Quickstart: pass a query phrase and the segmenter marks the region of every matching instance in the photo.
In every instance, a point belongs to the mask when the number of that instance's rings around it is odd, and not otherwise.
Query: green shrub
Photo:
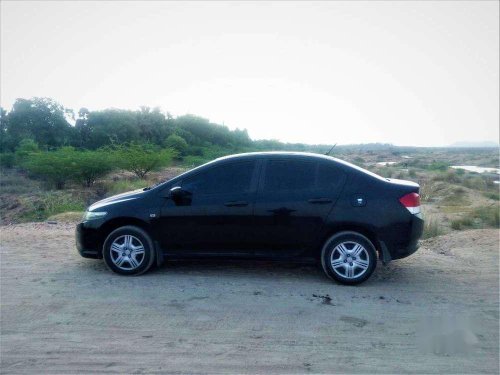
[[[63,189],[67,182],[78,178],[78,173],[77,164],[75,158],[75,150],[71,147],[64,147],[58,150],[47,152],[30,153],[25,158],[22,165],[27,169],[30,174],[40,177],[56,187],[56,189]]]
[[[486,228],[490,227],[497,228],[500,226],[500,208],[496,203],[495,205],[489,206],[478,207],[473,210],[465,216],[454,220],[451,223],[451,227],[456,230],[460,230],[468,228]]]
[[[166,139],[165,143],[166,147],[170,148],[176,151],[178,155],[178,156],[182,156],[186,155],[186,152],[188,148],[188,145],[185,139],[180,136],[176,134],[172,134]]]
[[[429,165],[428,164],[427,169],[432,170],[445,171],[448,169],[449,165],[449,164],[445,162],[435,161]]]
[[[54,151],[30,153],[24,156],[22,164],[24,168],[33,175],[43,179],[58,189],[62,189],[70,181],[77,181],[83,183],[87,186],[91,186],[98,178],[105,175],[115,168],[108,153],[104,151],[78,151],[71,147],[64,147]]]
[[[15,151],[16,158],[18,163],[21,163],[31,154],[40,152],[40,150],[37,143],[32,139],[22,139]]]
[[[97,179],[104,176],[110,172],[115,168],[112,158],[104,151],[76,151],[73,156],[75,167],[75,179],[83,183],[88,187],[93,185]]]
[[[13,168],[13,167],[15,163],[15,155],[12,153],[1,153],[0,156],[0,167],[9,169]]]
[[[126,145],[114,146],[110,155],[115,164],[123,169],[134,173],[138,177],[142,179],[151,171],[161,168],[170,164],[173,158],[177,155],[176,151],[169,149],[161,149],[151,144],[143,144],[131,143]]]

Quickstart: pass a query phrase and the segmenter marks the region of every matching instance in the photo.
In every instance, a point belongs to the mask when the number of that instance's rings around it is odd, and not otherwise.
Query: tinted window
[[[335,190],[341,186],[345,178],[345,174],[339,168],[334,165],[330,163],[319,163],[318,167],[316,183],[317,188],[323,190]]]
[[[345,173],[337,167],[331,163],[302,160],[272,160],[267,163],[265,175],[264,187],[264,191],[273,192],[279,191],[318,190],[325,190],[334,193],[340,188],[345,180]]]
[[[300,160],[268,160],[265,176],[264,187],[264,191],[285,191],[308,190],[314,188],[316,163],[310,161]]]
[[[255,161],[246,161],[248,162],[228,163],[213,167],[205,171],[199,173],[192,177],[188,177],[183,180],[182,187],[186,190],[198,194],[217,194],[244,193],[249,191],[251,187],[251,182],[254,169],[256,164]]]

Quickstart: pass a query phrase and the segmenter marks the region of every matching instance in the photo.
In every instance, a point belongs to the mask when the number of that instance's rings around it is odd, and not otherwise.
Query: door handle
[[[308,202],[312,204],[327,204],[332,202],[332,200],[328,198],[312,198],[314,199],[309,199]]]
[[[241,207],[248,206],[248,202],[246,201],[231,201],[224,203],[225,206],[230,207]]]

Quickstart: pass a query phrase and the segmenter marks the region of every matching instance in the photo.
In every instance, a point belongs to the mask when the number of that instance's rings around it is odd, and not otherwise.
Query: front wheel
[[[338,233],[329,238],[325,243],[322,250],[321,257],[322,266],[325,273],[331,278],[343,284],[358,284],[368,279],[375,269],[377,261],[377,254],[375,248],[369,239],[359,233],[347,231]]]
[[[103,248],[103,258],[108,268],[114,272],[125,275],[138,275],[143,273],[150,269],[155,259],[154,247],[150,237],[145,231],[140,228],[133,226],[123,226],[112,231],[105,240]]]

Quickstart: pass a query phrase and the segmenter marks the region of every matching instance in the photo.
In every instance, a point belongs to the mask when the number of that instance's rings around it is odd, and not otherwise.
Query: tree
[[[35,140],[42,147],[52,148],[70,144],[73,137],[74,128],[69,123],[66,118],[68,112],[63,106],[51,99],[47,98],[35,98],[29,99],[17,99],[13,106],[12,110],[7,114],[6,131],[9,138],[11,148],[16,147],[22,139],[29,138]]]
[[[176,150],[179,156],[184,156],[186,153],[188,146],[188,145],[185,139],[178,135],[174,134],[171,134],[165,141],[165,145],[170,148]]]
[[[77,146],[82,147],[86,147],[90,146],[91,140],[91,129],[89,125],[89,121],[88,120],[90,112],[87,108],[81,108],[78,112],[78,117],[75,123],[75,131],[77,136],[74,143]]]
[[[160,111],[158,107],[153,109],[143,106],[136,113],[140,136],[141,141],[147,143],[153,143],[161,146],[163,140],[173,132],[172,119],[166,119],[164,115]]]
[[[135,112],[127,110],[109,109],[106,110],[89,112],[86,125],[87,129],[86,131],[90,134],[89,138],[84,147],[91,149],[95,149],[112,144],[121,144],[129,142],[138,142],[140,139],[140,133]]]
[[[159,149],[158,147],[151,144],[147,144],[129,143],[129,144],[114,146],[113,158],[117,165],[126,170],[135,173],[140,178],[144,178],[146,174],[163,166],[168,165],[176,154],[172,149]]]
[[[0,107],[0,152],[2,152],[13,151],[13,147],[12,143],[11,138],[8,132],[8,118],[6,110],[4,108]]]

